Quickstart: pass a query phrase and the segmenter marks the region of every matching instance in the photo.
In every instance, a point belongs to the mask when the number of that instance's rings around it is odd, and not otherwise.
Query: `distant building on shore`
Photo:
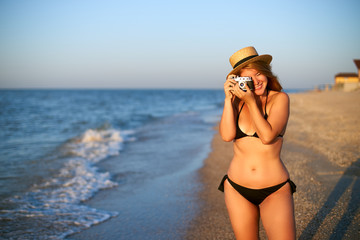
[[[359,73],[339,73],[335,75],[335,83],[334,88],[337,89],[341,89],[345,91],[351,91],[360,88],[360,59],[355,59],[354,62],[357,68],[358,72]]]

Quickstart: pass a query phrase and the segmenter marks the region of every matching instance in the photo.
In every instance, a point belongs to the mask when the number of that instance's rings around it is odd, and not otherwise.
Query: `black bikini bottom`
[[[280,189],[283,186],[288,182],[289,182],[291,189],[292,193],[296,192],[296,185],[289,179],[284,182],[274,186],[261,189],[253,189],[247,188],[237,184],[230,179],[227,175],[225,175],[222,180],[218,188],[218,190],[224,192],[224,183],[226,179],[227,179],[234,189],[245,198],[252,203],[256,205],[258,205],[265,200],[266,197]]]

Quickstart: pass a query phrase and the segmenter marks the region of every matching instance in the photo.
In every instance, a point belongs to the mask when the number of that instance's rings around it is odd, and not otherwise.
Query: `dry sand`
[[[284,141],[283,151],[281,157],[290,172],[291,178],[297,185],[297,191],[294,195],[297,233],[297,239],[359,239],[360,233],[360,143],[360,91],[348,93],[332,91],[330,92],[314,92],[295,94],[290,94],[291,104],[291,114]],[[203,168],[199,170],[199,176],[204,185],[198,197],[202,203],[200,213],[194,220],[187,234],[187,239],[235,239],[230,224],[224,202],[223,195],[217,188],[219,183],[227,169],[233,154],[232,149],[232,143],[223,142],[217,133],[212,142],[213,150],[206,160]],[[261,228],[260,233],[261,239],[266,239],[265,231]]]

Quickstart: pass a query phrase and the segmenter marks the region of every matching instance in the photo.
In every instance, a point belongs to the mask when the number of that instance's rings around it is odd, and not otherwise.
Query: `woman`
[[[260,216],[269,239],[295,239],[295,230],[294,207],[292,194],[297,186],[289,179],[289,173],[280,158],[280,152],[282,147],[284,135],[289,116],[289,98],[286,93],[281,92],[282,88],[276,76],[274,76],[269,65],[272,59],[270,55],[258,55],[254,47],[248,47],[240,50],[229,58],[233,69],[229,74],[224,85],[225,97],[224,107],[220,125],[220,133],[224,141],[233,141],[234,155],[229,167],[228,172],[224,177],[218,189],[224,192],[226,205],[234,232],[237,239],[259,239],[259,222]],[[252,78],[254,85],[253,92],[246,84],[246,91],[240,89],[238,82],[233,79],[237,76]]]

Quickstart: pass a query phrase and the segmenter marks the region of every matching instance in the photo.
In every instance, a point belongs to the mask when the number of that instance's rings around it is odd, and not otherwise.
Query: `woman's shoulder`
[[[269,93],[269,100],[274,101],[289,101],[289,97],[287,93],[278,91],[270,90]]]
[[[278,105],[278,104],[285,105],[285,106],[290,104],[290,100],[288,94],[284,92],[270,90],[269,93],[269,98],[268,102],[271,106],[275,104]]]

